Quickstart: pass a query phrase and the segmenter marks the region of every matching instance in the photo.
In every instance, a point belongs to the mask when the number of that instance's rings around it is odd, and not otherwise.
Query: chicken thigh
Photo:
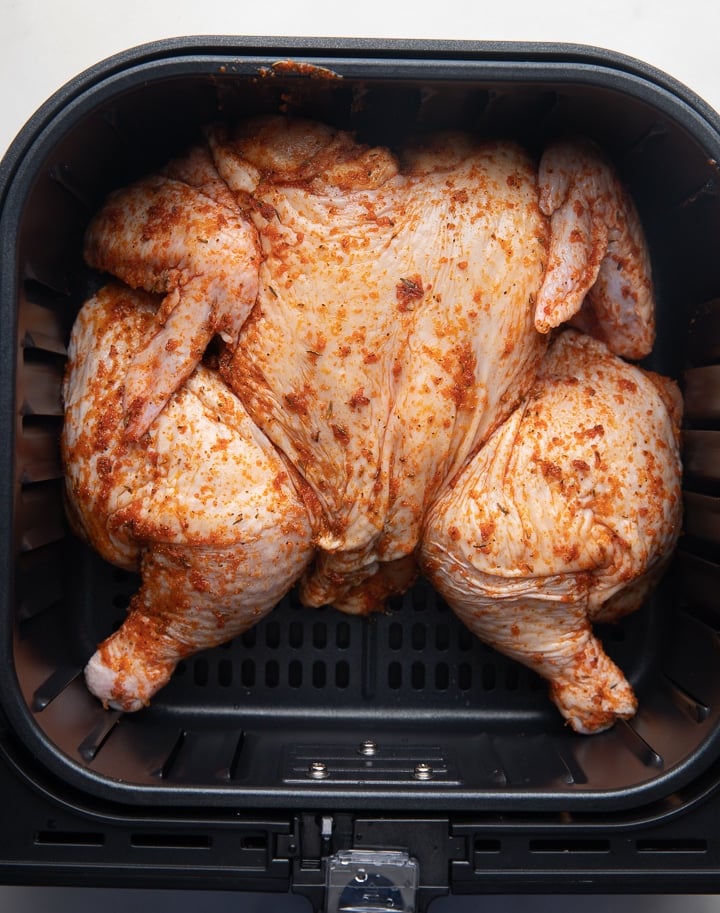
[[[602,343],[568,329],[553,342],[528,399],[493,435],[427,514],[420,559],[425,573],[467,626],[485,642],[528,666],[549,680],[553,700],[575,731],[595,732],[635,713],[636,699],[623,674],[604,652],[592,631],[593,621],[611,621],[639,606],[664,567],[679,535],[681,516],[680,465],[678,450],[680,396],[671,382],[631,366],[610,353]]]
[[[265,615],[297,579],[312,554],[307,513],[278,454],[215,372],[200,365],[182,388],[175,393],[139,443],[125,438],[124,381],[133,355],[152,329],[158,302],[150,296],[111,284],[83,306],[72,333],[64,392],[66,416],[62,440],[68,501],[74,526],[108,561],[142,575],[141,589],[133,596],[128,617],[118,631],[101,644],[85,670],[88,687],[107,705],[127,711],[139,709],[167,682],[179,659],[237,636]]]

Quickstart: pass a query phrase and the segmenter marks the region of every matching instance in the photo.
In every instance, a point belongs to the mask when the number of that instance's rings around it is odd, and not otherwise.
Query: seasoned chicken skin
[[[320,125],[274,118],[247,125],[232,138],[217,130],[210,137],[219,172],[239,195],[252,192],[252,214],[263,252],[258,303],[233,354],[223,360],[221,372],[256,421],[304,477],[320,555],[302,587],[302,599],[312,605],[331,603],[348,612],[362,612],[382,605],[385,588],[376,577],[373,586],[365,585],[382,563],[402,561],[415,550],[425,509],[444,481],[526,394],[547,343],[534,329],[531,302],[542,281],[548,227],[538,207],[535,171],[525,152],[508,143],[475,144],[460,134],[437,137],[428,145],[411,147],[399,161],[385,149],[369,150]]]
[[[91,266],[115,273],[131,286],[166,295],[154,321],[154,330],[135,352],[125,380],[124,405],[126,414],[125,437],[138,441],[172,394],[191,374],[214,335],[219,333],[227,344],[234,347],[241,327],[257,298],[259,253],[255,231],[237,211],[232,195],[217,177],[207,152],[197,148],[183,163],[174,163],[163,173],[140,180],[131,195],[120,193],[110,197],[87,235],[84,256]]]
[[[574,729],[588,734],[634,714],[637,701],[629,684],[592,633],[593,621],[611,621],[639,606],[673,550],[681,523],[680,463],[678,450],[679,394],[670,382],[625,363],[592,338],[567,330],[552,344],[528,398],[494,434],[428,513],[421,549],[421,563],[427,575],[463,621],[480,639],[532,668],[550,681],[552,699]]]
[[[213,606],[238,598],[239,630],[250,621],[243,594],[250,573],[266,573],[269,562],[282,562],[283,572],[269,581],[267,599],[252,604],[258,616],[301,574],[300,597],[308,605],[331,603],[345,612],[362,614],[411,585],[423,529],[422,559],[443,592],[454,593],[442,569],[445,560],[465,593],[463,562],[450,547],[441,558],[432,551],[462,540],[464,504],[449,503],[503,434],[511,437],[532,396],[543,401],[552,330],[568,320],[604,341],[610,349],[637,359],[650,350],[655,326],[648,258],[634,208],[605,160],[590,143],[566,141],[549,146],[538,167],[516,143],[478,141],[463,133],[441,134],[409,143],[397,152],[357,143],[353,135],[316,122],[275,116],[255,118],[232,130],[211,126],[204,143],[160,172],[114,193],[92,222],[86,237],[86,259],[131,286],[165,295],[154,311],[147,300],[112,287],[92,305],[104,315],[100,334],[81,316],[69,376],[65,450],[71,502],[88,537],[112,561],[143,558],[143,589],[134,602],[133,613],[92,664],[114,685],[129,663],[138,682],[151,663],[135,645],[134,620],[151,616],[155,604],[176,641],[156,652],[165,677],[174,656],[218,642],[190,631],[189,617],[203,617],[202,628],[212,628]],[[165,513],[184,509],[183,486],[130,487],[144,526],[128,526],[115,505],[128,496],[115,468],[131,464],[133,479],[153,472],[158,434],[170,440],[187,433],[185,415],[200,380],[220,397],[219,377],[201,367],[194,371],[213,335],[220,338],[219,368],[233,415],[242,412],[236,444],[247,456],[257,448],[256,484],[241,489],[240,477],[225,462],[204,481],[205,520],[221,539],[227,560],[246,542],[245,518],[260,503],[277,527],[262,527],[254,560],[222,574],[206,589],[200,607],[196,595],[184,599],[173,624],[167,593],[192,590],[192,573],[177,572],[166,557]],[[225,426],[224,405],[192,429],[193,455],[189,450],[180,470],[192,477],[205,441]],[[665,539],[652,540],[624,582],[649,576],[665,553]],[[189,569],[201,564],[206,543],[190,529],[172,546],[181,548]],[[81,480],[101,478],[101,457],[108,456],[113,481],[102,489],[113,493],[101,500]],[[568,576],[564,555],[546,554],[545,576]],[[147,700],[155,685],[139,687],[135,704],[129,684],[118,705],[133,707]],[[516,604],[530,643],[536,635],[530,603]],[[628,416],[647,397],[641,385],[624,393]],[[87,404],[113,405],[101,423],[86,423]],[[102,356],[123,341],[122,355],[102,367]],[[474,630],[483,635],[471,608],[458,610]],[[456,541],[442,525],[458,512]],[[641,590],[641,583],[625,591],[626,609]],[[675,472],[672,451],[663,452],[664,471]],[[502,559],[513,564],[513,541]],[[464,606],[476,598],[474,590],[462,596]],[[557,421],[574,422],[560,407]],[[585,371],[586,349],[576,350]]]
[[[124,434],[123,382],[135,352],[151,333],[158,302],[151,296],[111,284],[84,305],[73,328],[64,394],[66,413],[62,442],[68,499],[75,528],[110,562],[142,574],[142,586],[132,599],[129,614],[121,628],[101,645],[86,667],[86,678],[91,691],[108,705],[124,710],[138,710],[168,679],[182,656],[222,643],[242,632],[270,611],[306,566],[312,551],[307,513],[278,454],[214,371],[199,366],[181,389],[176,392],[140,442],[128,441]]]

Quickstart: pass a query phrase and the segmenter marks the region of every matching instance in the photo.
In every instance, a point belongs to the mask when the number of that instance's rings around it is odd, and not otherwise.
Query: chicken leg
[[[127,370],[135,352],[155,329],[157,301],[148,295],[111,284],[83,306],[73,330],[64,392],[66,415],[62,444],[70,515],[77,530],[111,563],[142,574],[142,586],[132,599],[127,620],[98,649],[85,668],[89,689],[107,705],[127,711],[140,709],[167,682],[180,658],[232,639],[266,615],[299,577],[312,556],[309,519],[288,471],[276,451],[214,372],[200,365],[170,401],[140,442],[128,441],[123,433],[123,387]]]
[[[672,383],[626,364],[592,338],[567,330],[552,344],[528,400],[503,424],[428,512],[421,549],[421,564],[427,575],[465,624],[484,641],[535,670],[550,682],[551,697],[574,730],[585,733],[599,731],[635,713],[636,699],[624,675],[607,656],[592,631],[593,620],[610,620],[639,606],[650,583],[659,576],[678,538],[681,516],[680,469],[678,453],[679,396]]]

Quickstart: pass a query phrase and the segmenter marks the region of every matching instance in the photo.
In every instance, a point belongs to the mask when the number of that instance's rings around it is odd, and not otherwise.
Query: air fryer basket
[[[693,871],[698,889],[708,889],[719,861],[708,823],[720,752],[720,555],[720,256],[720,122],[716,114],[669,78],[637,62],[590,49],[564,46],[184,39],[131,50],[78,77],[35,114],[2,163],[1,283],[2,605],[0,681],[8,784],[27,828],[0,852],[9,873],[29,865],[42,878],[58,878],[58,859],[86,869],[90,858],[129,883],[166,878],[171,857],[187,852],[186,878],[221,879],[213,867],[220,858],[233,885],[287,887],[292,862],[296,885],[317,886],[319,861],[332,847],[401,847],[430,862],[440,852],[444,869],[430,878],[437,892],[449,877],[456,890],[496,890],[522,874],[537,887],[561,854],[579,882],[600,871],[606,885],[642,886],[649,872]],[[119,623],[138,580],[107,565],[69,534],[64,517],[58,443],[62,420],[60,387],[70,326],[83,299],[103,281],[81,262],[81,239],[88,219],[108,191],[156,167],[196,139],[203,124],[266,111],[289,111],[356,130],[360,139],[392,145],[410,131],[452,127],[518,139],[536,155],[549,137],[568,132],[590,135],[611,155],[638,205],[650,243],[659,304],[658,341],[648,366],[680,379],[686,394],[685,529],[675,562],[648,605],[619,625],[601,632],[606,648],[626,672],[641,701],[637,718],[591,738],[564,728],[539,679],[473,639],[423,581],[381,615],[365,620],[301,607],[292,592],[262,624],[231,644],[185,661],[150,708],[129,717],[104,710],[85,690],[80,670],[98,642]],[[230,850],[231,828],[241,828],[243,839]],[[304,66],[275,65],[290,58]]]

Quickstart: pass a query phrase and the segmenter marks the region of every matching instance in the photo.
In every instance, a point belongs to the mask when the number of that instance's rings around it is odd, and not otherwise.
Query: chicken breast
[[[222,361],[222,374],[256,421],[305,478],[320,556],[302,587],[302,599],[313,606],[328,603],[352,612],[381,607],[387,593],[377,577],[381,562],[400,562],[413,554],[427,503],[467,455],[522,398],[534,376],[547,341],[534,330],[531,301],[542,281],[547,226],[538,206],[535,171],[525,152],[508,143],[476,144],[463,135],[436,136],[428,146],[412,146],[399,160],[386,149],[371,150],[322,125],[271,117],[245,125],[231,137],[217,130],[210,137],[217,169],[241,200],[252,194],[251,213],[263,251],[257,308],[243,328],[237,350]],[[400,572],[404,588],[411,573]]]

